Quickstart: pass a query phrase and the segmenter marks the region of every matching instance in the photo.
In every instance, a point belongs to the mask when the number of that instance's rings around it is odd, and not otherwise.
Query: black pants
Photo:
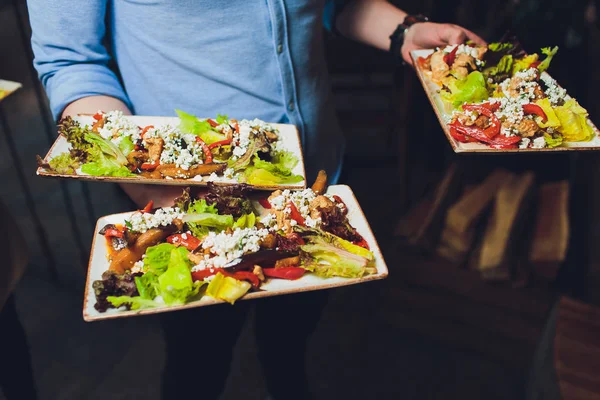
[[[26,338],[25,333],[17,314],[13,296],[10,296],[0,313],[0,386],[7,400],[33,400],[37,398],[28,344]]]
[[[162,399],[199,398],[206,400],[217,400],[224,388],[232,360],[234,347],[251,307],[255,306],[255,332],[259,358],[269,394],[277,400],[305,400],[311,398],[306,373],[306,354],[307,342],[317,325],[328,297],[328,291],[316,291],[238,302],[233,305],[223,304],[196,309],[162,314],[161,318],[166,342],[167,358],[163,376]]]

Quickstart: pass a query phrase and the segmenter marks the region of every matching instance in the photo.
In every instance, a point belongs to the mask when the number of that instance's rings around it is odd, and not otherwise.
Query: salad
[[[299,183],[304,177],[291,173],[298,163],[297,156],[283,148],[278,130],[272,126],[260,120],[234,120],[220,114],[216,119],[202,120],[176,109],[179,119],[178,125],[138,126],[119,111],[99,112],[93,116],[95,122],[91,125],[80,123],[68,116],[60,120],[58,126],[59,133],[66,138],[70,146],[70,150],[52,158],[46,164],[38,155],[38,164],[51,173],[64,174],[85,174],[95,176],[126,177],[138,177],[156,179],[189,179],[197,181],[222,181],[232,183],[247,183],[253,185],[271,185]]]
[[[374,255],[360,233],[349,223],[347,206],[340,197],[325,193],[326,177],[322,171],[313,187],[298,191],[278,190],[258,200],[249,198],[249,185],[218,186],[209,182],[207,194],[194,199],[187,188],[171,207],[153,208],[152,202],[144,209],[131,214],[119,224],[110,224],[103,227],[96,233],[105,237],[110,267],[92,284],[96,300],[94,307],[101,313],[113,308],[141,309],[185,304],[207,296],[232,304],[250,291],[259,291],[266,282],[277,279],[296,280],[310,273],[325,278],[333,277],[358,278],[377,272]]]
[[[450,135],[461,143],[473,142],[485,144],[493,148],[551,148],[559,146],[566,142],[583,142],[592,140],[596,133],[588,122],[588,112],[545,72],[558,51],[558,47],[541,49],[540,53],[526,54],[516,39],[511,37],[502,41],[484,46],[469,43],[438,48],[426,58],[420,57],[417,63],[427,76],[440,87],[439,93],[450,114],[447,118]]]

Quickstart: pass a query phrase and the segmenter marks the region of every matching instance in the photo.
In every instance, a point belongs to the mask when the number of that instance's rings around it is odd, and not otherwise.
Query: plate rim
[[[321,290],[326,290],[334,288],[355,285],[385,279],[389,276],[389,269],[386,262],[376,237],[368,220],[354,192],[349,185],[343,184],[338,184],[328,186],[342,188],[347,191],[357,206],[356,211],[365,222],[367,231],[373,239],[373,246],[372,250],[379,255],[380,259],[381,272],[361,278],[348,278],[340,282],[311,285],[306,287],[282,289],[275,292],[266,291],[249,293],[236,301],[247,301],[255,299],[300,293]],[[227,302],[209,297],[201,305],[194,302],[180,305],[146,309],[125,311],[118,313],[102,314],[94,316],[90,316],[87,311],[87,305],[90,294],[90,278],[94,251],[98,237],[97,233],[101,219],[130,214],[136,211],[127,211],[129,212],[114,213],[99,217],[96,221],[86,276],[82,314],[85,322],[92,322],[111,319],[124,318],[178,311],[186,309],[198,308],[222,304],[228,305]]]
[[[180,178],[174,179],[160,179],[132,177],[118,177],[52,173],[47,171],[38,165],[36,169],[36,175],[49,178],[77,180],[82,181],[133,184],[170,186],[185,186],[208,187],[208,180],[196,181],[192,179],[185,180]],[[296,141],[299,151],[299,158],[303,179],[303,183],[294,184],[272,185],[249,185],[252,190],[267,191],[281,189],[306,189],[308,185],[304,156],[304,152],[298,127],[293,124],[265,122],[270,125],[291,127],[294,129]],[[61,139],[66,140],[64,135],[58,134],[46,154],[42,159],[44,163],[48,163],[50,156]],[[176,116],[127,115],[124,117],[145,118],[163,118],[176,119]],[[238,184],[238,182],[212,182],[218,186],[228,186]],[[90,113],[79,113],[77,116],[89,117],[94,115]]]
[[[419,54],[425,50],[412,50],[410,53],[416,73],[430,104],[433,109],[445,135],[453,150],[456,154],[467,153],[482,153],[505,154],[532,153],[550,153],[574,151],[600,151],[600,145],[596,146],[581,146],[571,147],[561,146],[553,148],[501,149],[496,149],[488,147],[476,148],[472,149],[462,147],[450,134],[448,126],[441,112],[436,105],[433,97],[428,88],[427,78],[418,63]],[[588,116],[587,121],[599,138],[600,136],[600,131]],[[434,52],[435,50],[429,48],[429,51]],[[581,142],[570,142],[573,143],[583,143]],[[544,72],[549,76],[548,72]],[[557,81],[557,86],[560,86]]]

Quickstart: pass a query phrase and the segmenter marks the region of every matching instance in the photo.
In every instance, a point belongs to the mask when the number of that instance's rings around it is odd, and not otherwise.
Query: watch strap
[[[401,50],[407,30],[413,25],[420,22],[425,22],[429,21],[428,17],[421,14],[415,15],[407,15],[402,23],[398,25],[394,32],[389,37],[391,41],[390,46],[390,52],[398,64],[405,64],[402,57]]]

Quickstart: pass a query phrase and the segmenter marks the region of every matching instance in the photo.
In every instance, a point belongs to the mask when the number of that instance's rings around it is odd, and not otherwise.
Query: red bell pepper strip
[[[140,169],[147,171],[150,171],[156,169],[160,164],[160,160],[158,160],[152,163],[143,163],[140,167]]]
[[[97,120],[95,121],[100,121],[103,117],[103,113],[101,112],[99,112],[93,115],[93,119]]]
[[[152,209],[154,204],[153,200],[150,200],[147,204],[141,211],[143,213],[147,213],[151,212]]]
[[[207,164],[212,163],[213,159],[212,154],[209,148],[205,142],[199,137],[196,137],[196,141],[199,143],[202,148],[203,152],[205,156],[205,163]]]
[[[207,121],[211,126],[212,127],[217,127],[219,124],[215,121],[212,119],[208,119]]]
[[[277,268],[263,268],[263,273],[266,277],[277,278],[281,279],[294,280],[298,279],[302,277],[306,270],[300,267],[283,267]]]
[[[290,217],[294,220],[300,225],[304,225],[305,223],[304,219],[292,201],[288,201],[288,206],[290,209]]]
[[[240,131],[238,122],[235,122],[234,125],[234,130],[237,131],[235,132],[239,134]]]
[[[175,234],[167,237],[166,242],[173,244],[178,244],[182,246],[191,251],[196,250],[201,243],[200,240],[193,236],[189,233],[182,233],[180,234]]]
[[[149,125],[144,128],[143,129],[141,133],[141,137],[144,138],[145,133],[150,129],[153,129],[154,127],[153,125]]]
[[[456,45],[452,51],[444,56],[444,61],[448,66],[452,66],[455,60],[457,51],[458,49],[458,45]]]
[[[122,238],[124,235],[125,234],[121,231],[117,229],[113,228],[108,228],[107,230],[106,228],[104,235],[106,238],[115,237]]]
[[[530,104],[524,104],[523,107],[523,111],[525,114],[532,115],[536,115],[542,118],[542,121],[545,122],[548,120],[547,116],[543,109],[538,105],[533,103],[528,103]]]
[[[484,133],[481,129],[472,127],[462,126],[456,122],[452,125],[458,133],[469,136],[487,144],[497,146],[509,146],[514,144],[520,141],[521,137],[516,135],[509,137],[502,135],[497,135],[493,138],[491,138]]]
[[[218,274],[217,273],[222,271],[222,269],[218,268],[207,268],[205,269],[191,272],[193,282],[194,281],[203,280],[208,277],[214,275]]]
[[[272,207],[268,199],[262,198],[258,200],[262,207],[266,209],[270,209]]]
[[[471,137],[459,133],[456,128],[456,127],[451,125],[450,127],[449,125],[449,131],[451,136],[458,141],[462,143],[466,143],[472,141],[468,139]]]
[[[536,68],[540,65],[541,61],[537,60],[539,61],[536,61],[532,62],[529,66],[529,68]]]
[[[212,150],[212,149],[217,147],[231,144],[231,140],[227,139],[224,140],[215,142],[208,145],[208,148]]]
[[[501,122],[495,115],[491,109],[492,105],[485,106],[479,105],[466,104],[462,107],[466,111],[475,111],[489,118],[491,125],[487,128],[482,130],[474,127],[474,129],[478,129],[490,138],[492,138],[500,133],[501,126]]]
[[[499,108],[501,103],[497,102],[489,103],[491,102],[488,102],[479,104],[481,106],[493,112],[497,111]]]

